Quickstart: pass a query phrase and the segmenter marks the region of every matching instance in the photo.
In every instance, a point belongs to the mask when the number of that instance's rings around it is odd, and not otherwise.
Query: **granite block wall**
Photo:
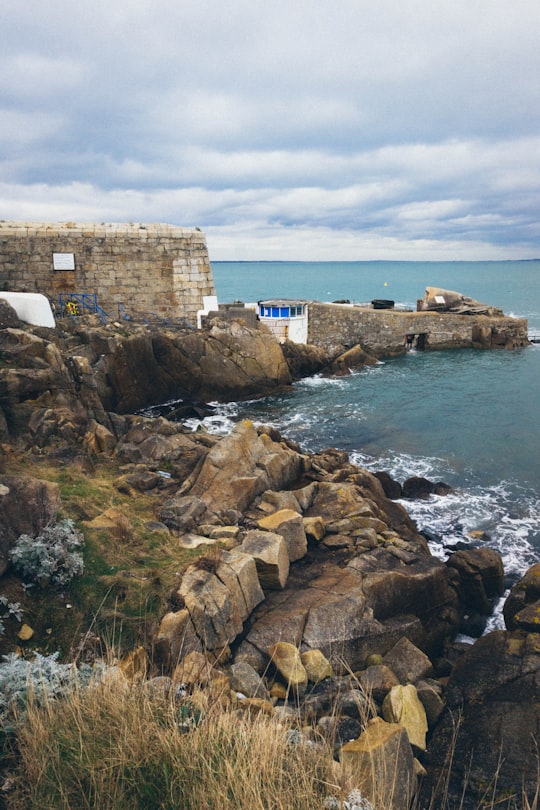
[[[113,317],[118,317],[120,305],[130,315],[153,315],[170,318],[185,318],[190,324],[196,325],[196,311],[203,308],[203,296],[215,295],[215,288],[204,234],[197,229],[188,229],[166,224],[68,223],[14,222],[2,221],[0,225],[0,290],[38,292],[45,294],[57,305],[60,293],[96,293],[99,305]]]

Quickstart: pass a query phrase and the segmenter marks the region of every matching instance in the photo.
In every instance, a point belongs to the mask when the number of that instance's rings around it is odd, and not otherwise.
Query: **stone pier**
[[[368,352],[378,357],[401,354],[407,347],[407,336],[412,336],[410,347],[427,349],[519,347],[528,345],[528,320],[500,315],[463,315],[446,312],[408,312],[395,309],[379,310],[360,306],[311,302],[309,306],[308,343],[318,346],[332,353],[360,344]]]

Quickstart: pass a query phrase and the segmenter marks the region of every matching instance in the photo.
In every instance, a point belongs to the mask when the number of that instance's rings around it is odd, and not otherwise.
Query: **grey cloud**
[[[160,220],[199,225],[230,259],[248,249],[287,258],[287,252],[337,251],[343,259],[383,250],[437,254],[468,249],[480,256],[539,256],[540,105],[538,33],[540,10],[537,0],[455,0],[366,3],[355,0],[310,1],[210,0],[119,0],[75,5],[67,0],[30,1],[0,10],[0,147],[0,218]]]

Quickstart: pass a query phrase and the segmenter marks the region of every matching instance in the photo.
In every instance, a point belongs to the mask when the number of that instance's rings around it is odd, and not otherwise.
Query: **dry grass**
[[[128,687],[113,681],[108,685],[74,693],[70,698],[39,708],[31,708],[17,738],[20,762],[7,803],[9,810],[81,810],[99,808],[103,810],[178,810],[234,810],[315,810],[322,807],[326,792],[324,783],[330,759],[327,751],[287,744],[287,728],[262,715],[252,718],[228,708],[210,707],[194,726],[186,731],[185,720],[198,715],[187,698],[183,703],[152,696],[141,687]]]

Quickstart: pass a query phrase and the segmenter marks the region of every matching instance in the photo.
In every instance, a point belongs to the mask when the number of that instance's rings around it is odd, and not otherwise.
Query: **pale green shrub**
[[[84,566],[82,553],[78,549],[82,548],[84,541],[82,534],[74,528],[73,521],[66,519],[44,529],[38,537],[33,538],[25,534],[21,535],[9,553],[11,561],[15,569],[26,582],[37,584],[43,587],[50,584],[61,587],[83,572]]]

